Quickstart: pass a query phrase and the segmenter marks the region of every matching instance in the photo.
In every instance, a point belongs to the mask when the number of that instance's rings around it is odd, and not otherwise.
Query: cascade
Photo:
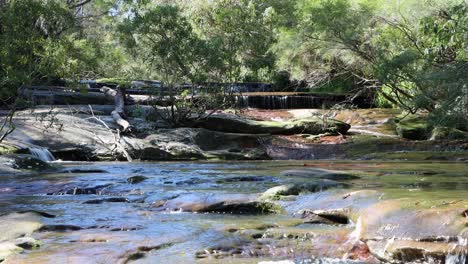
[[[30,153],[35,157],[43,161],[48,162],[55,161],[55,159],[51,152],[46,148],[29,148]]]

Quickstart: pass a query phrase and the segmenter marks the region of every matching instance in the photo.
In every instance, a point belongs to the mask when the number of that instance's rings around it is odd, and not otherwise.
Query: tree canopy
[[[86,78],[116,77],[120,78],[159,79],[167,83],[248,82],[271,82],[277,90],[295,89],[297,83],[303,83],[308,90],[318,92],[356,94],[371,94],[379,106],[401,107],[412,113],[422,109],[428,111],[435,122],[467,129],[467,52],[468,4],[462,0],[411,0],[397,1],[379,0],[375,1],[363,0],[179,0],[175,1],[155,0],[1,0],[0,5],[0,74],[1,98],[5,101],[14,96],[17,88],[26,84],[71,81]]]

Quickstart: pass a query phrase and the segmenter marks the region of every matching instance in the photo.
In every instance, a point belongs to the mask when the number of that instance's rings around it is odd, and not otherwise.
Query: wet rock
[[[130,202],[127,198],[123,197],[110,197],[112,198],[98,199],[90,200],[83,203],[86,204],[94,204],[111,203],[126,203]]]
[[[326,180],[318,181],[309,183],[299,184],[290,184],[272,187],[266,191],[261,195],[261,199],[275,199],[283,196],[298,195],[303,192],[318,192],[337,187],[343,186],[345,185],[334,181]]]
[[[210,213],[246,214],[269,214],[281,212],[283,210],[280,206],[270,202],[262,201],[257,201],[255,194],[232,194],[227,193],[219,194],[191,193],[189,194],[179,195],[171,199],[165,199],[153,205],[158,207],[158,210],[165,210],[189,212]]]
[[[134,176],[130,177],[127,180],[128,183],[133,184],[137,184],[142,182],[146,180],[147,179],[148,179],[147,177],[139,175]]]
[[[37,248],[39,248],[42,244],[43,243],[31,237],[21,237],[23,238],[19,238],[14,241],[16,246],[20,247],[21,248],[29,250]]]
[[[144,228],[139,226],[137,227],[123,227],[113,228],[109,230],[112,232],[116,232],[123,231],[127,232],[128,231],[134,231],[143,229]]]
[[[84,169],[77,168],[73,169],[66,169],[61,171],[62,173],[66,173],[83,174],[87,174],[104,173],[108,173],[107,171],[100,169]]]
[[[211,257],[211,258],[220,259],[229,257],[233,257],[240,256],[246,253],[243,245],[239,243],[237,243],[233,245],[225,245],[212,247],[196,252],[195,256],[196,256],[197,259],[203,259]]]
[[[24,154],[10,154],[6,155],[0,155],[0,164],[6,167],[15,170],[40,171],[49,170],[53,168],[52,166],[45,162],[34,157],[35,156]]]
[[[268,181],[272,182],[276,180],[276,178],[275,177],[267,176],[241,176],[237,177],[233,177],[222,179],[215,182],[219,184],[227,183],[246,182],[257,182]]]
[[[8,257],[15,254],[20,253],[25,250],[22,248],[17,246],[13,243],[9,242],[0,242],[0,262],[2,262],[8,258],[6,257]]]
[[[36,214],[43,217],[50,218],[55,218],[56,216],[57,215],[50,214],[46,212],[39,211],[33,210],[27,210],[23,211],[16,212],[19,214],[25,214],[29,213]]]
[[[200,184],[208,182],[208,180],[202,179],[195,177],[189,178],[191,179],[176,182],[175,184],[179,186],[184,185],[193,185]]]
[[[305,223],[312,223],[335,224],[349,224],[350,220],[349,218],[351,213],[350,210],[351,209],[343,208],[342,209],[322,210],[302,210],[297,213],[302,219],[305,219]]]
[[[369,248],[366,243],[365,243],[361,241],[357,241],[353,246],[350,251],[346,254],[345,258],[357,261],[363,261],[366,263],[380,263],[380,261],[372,255]]]
[[[42,217],[35,213],[28,213],[17,214],[19,213],[14,213],[6,215],[0,217],[0,241],[7,241],[15,239],[32,233],[42,227]]]
[[[211,205],[203,209],[198,211],[199,212],[217,213],[240,214],[247,214],[251,215],[262,214],[272,214],[281,212],[283,210],[280,206],[273,203],[266,202],[252,201],[254,202],[241,203],[237,203],[223,202],[216,204]]]
[[[136,252],[129,254],[130,255],[124,257],[124,261],[121,263],[125,264],[130,263],[130,262],[138,260],[143,258],[146,257],[146,254],[142,252]]]
[[[62,232],[77,231],[83,229],[81,227],[73,225],[65,225],[59,224],[61,225],[46,225],[42,227],[37,231],[42,232]]]
[[[98,195],[102,194],[103,191],[109,187],[113,185],[111,184],[103,184],[105,185],[100,185],[92,187],[77,187],[69,189],[67,189],[52,193],[47,193],[47,195]]]
[[[342,172],[322,169],[316,168],[304,168],[306,169],[301,169],[289,170],[281,172],[282,177],[283,176],[289,176],[309,178],[315,179],[319,179],[338,180],[336,181],[345,180],[352,180],[359,179],[360,177]]]
[[[147,252],[155,250],[159,250],[164,249],[170,247],[174,245],[173,243],[166,243],[162,244],[154,246],[142,246],[138,247],[139,252],[140,251]]]
[[[381,259],[389,262],[408,263],[426,263],[427,260],[432,259],[434,263],[446,263],[450,255],[451,256],[456,259],[459,254],[461,256],[464,252],[468,252],[468,246],[458,245],[455,243],[443,243],[421,242],[410,240],[370,240],[372,241],[367,241],[370,251],[375,255]],[[459,262],[451,262],[454,263],[461,263]]]
[[[390,238],[419,240],[434,237],[455,237],[462,233],[466,226],[466,219],[460,216],[461,208],[462,204],[455,203],[451,204],[434,204],[429,208],[421,208],[418,201],[412,201],[405,198],[400,200],[386,200],[380,201],[360,211],[360,217],[362,222],[361,237],[364,241],[379,238],[392,239]]]

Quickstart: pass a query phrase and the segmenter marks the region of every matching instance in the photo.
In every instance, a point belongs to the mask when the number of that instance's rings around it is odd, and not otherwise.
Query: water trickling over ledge
[[[51,152],[46,148],[29,148],[29,152],[35,157],[45,162],[50,162],[55,161],[55,158]]]

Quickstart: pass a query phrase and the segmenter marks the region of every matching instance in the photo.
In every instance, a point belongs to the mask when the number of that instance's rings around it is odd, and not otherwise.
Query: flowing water
[[[4,263],[251,263],[374,263],[390,259],[403,263],[415,262],[440,263],[466,263],[468,212],[468,163],[445,162],[437,163],[325,161],[318,162],[287,161],[242,162],[81,163],[62,164],[62,172],[27,176],[0,176],[0,216],[17,212],[36,211],[53,215],[57,217],[41,217],[41,224],[47,227],[30,235],[42,242],[41,246],[10,257]],[[282,212],[274,214],[244,214],[240,212],[194,213],[205,205],[226,201],[260,201],[259,196],[271,187],[287,184],[301,184],[313,182],[313,177],[307,174],[281,172],[312,168],[341,171],[358,177],[333,179],[341,183],[333,188],[274,198],[273,202],[281,206]],[[342,210],[350,211],[345,218],[333,223],[306,220],[297,213],[303,210]],[[409,250],[423,246],[424,250]]]
[[[29,148],[30,153],[35,157],[40,160],[47,162],[55,161],[55,158],[51,152],[46,148]]]

